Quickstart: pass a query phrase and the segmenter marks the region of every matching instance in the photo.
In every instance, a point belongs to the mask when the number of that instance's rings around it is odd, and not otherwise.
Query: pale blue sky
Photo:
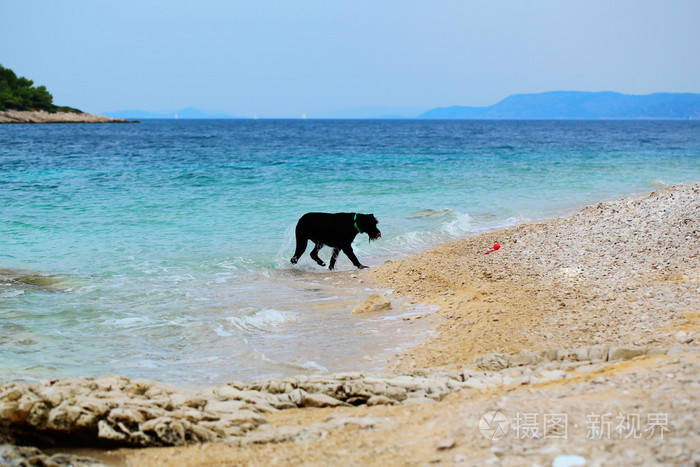
[[[491,0],[471,1],[259,0],[108,0],[0,0],[3,39],[0,45],[0,63],[48,87],[58,105],[71,105],[93,113],[137,108],[152,111],[167,111],[190,106],[245,116],[296,117],[372,105],[427,108],[450,105],[490,105],[511,94],[556,90],[613,91],[635,94],[658,92],[700,92],[700,0],[563,0],[533,1]]]

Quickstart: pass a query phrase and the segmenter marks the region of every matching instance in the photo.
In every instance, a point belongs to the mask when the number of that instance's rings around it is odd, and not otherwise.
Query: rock
[[[241,409],[248,408],[248,405],[244,402],[235,400],[225,401],[211,400],[206,403],[206,409],[208,412],[220,414],[230,414],[235,412]]]
[[[456,446],[456,442],[454,439],[450,438],[446,438],[446,439],[441,440],[439,444],[437,446],[437,450],[448,450],[453,448]]]
[[[284,409],[302,407],[333,407],[353,405],[433,404],[450,393],[465,388],[482,389],[568,379],[586,371],[595,372],[608,365],[600,356],[614,360],[631,358],[649,352],[667,353],[662,349],[644,348],[610,348],[594,346],[589,348],[540,351],[513,356],[498,353],[482,355],[474,359],[475,365],[460,372],[441,369],[429,370],[414,370],[409,374],[380,374],[346,373],[335,375],[317,375],[243,383],[230,383],[190,394],[160,383],[110,376],[98,378],[68,378],[37,383],[0,383],[0,428],[7,439],[22,438],[59,443],[68,437],[78,436],[83,446],[172,446],[209,441],[218,441],[245,436],[267,422],[264,414]],[[319,436],[331,426],[310,430],[305,436]]]
[[[247,438],[241,440],[242,444],[259,444],[278,443],[293,440],[299,437],[305,428],[302,426],[281,426],[276,428],[255,432],[245,437]]]
[[[397,386],[389,385],[383,392],[380,396],[384,396],[398,402],[405,400],[407,396],[407,392],[405,388]]]
[[[535,376],[539,381],[532,380],[533,382],[556,381],[565,379],[571,376],[566,371],[560,370],[551,370],[539,369],[535,372]]]
[[[253,429],[262,424],[267,423],[267,420],[261,415],[251,410],[246,410],[242,409],[228,414],[221,414],[220,420],[230,422],[237,426],[243,427],[247,430]]]
[[[509,367],[509,356],[505,354],[483,354],[485,355],[477,356],[474,360],[475,365],[476,363],[477,368],[490,371],[498,371]]]
[[[297,407],[303,407],[304,400],[305,396],[308,393],[302,389],[296,389],[289,393],[289,398],[293,404],[294,403]]]
[[[588,359],[593,360],[606,360],[608,355],[609,350],[607,347],[600,345],[595,345],[590,347],[588,353]]]
[[[410,397],[403,402],[403,404],[407,405],[420,404],[431,404],[435,403],[435,400],[431,398],[424,396],[417,396],[415,397]]]
[[[366,405],[370,406],[381,405],[392,405],[396,403],[396,401],[387,397],[379,395],[375,395],[373,396],[372,396],[367,400]]]
[[[562,361],[584,361],[589,359],[589,348],[578,348],[577,349],[559,350],[557,352],[557,360]]]
[[[644,349],[640,348],[631,349],[627,348],[623,348],[611,347],[608,353],[608,361],[621,360],[627,360],[644,354],[645,353]]]
[[[198,396],[181,393],[172,386],[145,380],[132,380],[122,377],[108,376],[97,379],[87,378],[68,378],[38,383],[0,385],[0,426],[10,437],[16,432],[26,439],[49,440],[53,438],[60,439],[77,434],[84,445],[172,446],[240,435],[267,422],[260,413],[277,410],[268,403],[268,398],[275,399],[272,395],[259,392],[252,394],[232,388],[225,391],[209,390]],[[313,395],[305,402],[310,405],[328,403],[323,395]],[[293,407],[286,393],[287,401],[279,401],[280,406]],[[220,400],[227,396],[251,400]]]
[[[586,463],[586,459],[580,456],[576,455],[559,455],[554,459],[552,463],[552,467],[569,467],[584,466]]]
[[[327,395],[318,393],[310,393],[298,388],[290,393],[290,399],[299,407],[334,407],[344,405],[349,405],[344,402]]]
[[[324,394],[310,393],[306,393],[304,400],[304,407],[333,407],[349,405],[332,397]]]
[[[373,417],[358,417],[348,416],[341,414],[335,414],[327,418],[327,421],[321,426],[325,429],[334,429],[352,425],[362,429],[370,429],[381,424],[384,420]]]
[[[42,401],[32,405],[31,409],[28,414],[24,422],[41,430],[44,430],[47,426],[50,409],[49,405]]]
[[[538,352],[531,352],[529,353],[516,355],[509,358],[509,366],[513,367],[531,365],[538,364],[544,360],[542,354]]]
[[[72,405],[68,402],[63,402],[60,406],[53,409],[49,413],[48,420],[46,426],[47,429],[59,431],[69,432],[80,417],[84,410],[80,407]]]
[[[506,452],[506,450],[501,446],[496,445],[491,447],[490,452],[494,455],[499,458],[504,456]]]
[[[483,377],[482,380],[484,384],[488,387],[493,387],[503,385],[503,375],[499,373],[495,373],[491,375]]]
[[[111,118],[101,115],[90,114],[79,112],[56,112],[52,113],[42,110],[28,111],[8,110],[4,110],[0,112],[0,124],[7,123],[131,123],[130,121],[117,118]]]
[[[657,347],[649,347],[645,350],[645,354],[650,356],[654,356],[665,355],[666,353],[666,349],[661,348]]]
[[[152,429],[156,434],[159,440],[166,446],[177,446],[187,444],[186,431],[182,421],[174,420],[167,417],[163,417],[153,421]],[[143,425],[143,431],[147,431],[145,424]]]
[[[146,413],[134,407],[119,407],[110,411],[107,417],[108,421],[114,424],[120,423],[140,425],[145,422],[149,418],[154,418],[152,417],[147,417]]]
[[[599,363],[579,366],[576,370],[577,372],[584,373],[593,373],[601,371],[606,367],[606,365],[603,361]]]
[[[4,444],[0,446],[0,465],[12,467],[16,466],[20,467],[29,466],[66,467],[108,467],[98,460],[83,456],[79,456],[64,454],[55,454],[50,456],[42,453],[39,449],[32,447],[23,447]]]
[[[97,438],[101,440],[112,441],[116,441],[120,442],[124,441],[128,438],[126,434],[118,431],[111,425],[104,420],[100,420],[98,423],[98,427]]]
[[[374,312],[387,311],[391,309],[391,302],[389,298],[375,294],[372,294],[360,305],[354,308],[352,312],[355,313],[361,313]]]

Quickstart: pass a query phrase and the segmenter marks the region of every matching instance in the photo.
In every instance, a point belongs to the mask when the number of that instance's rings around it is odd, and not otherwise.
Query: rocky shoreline
[[[459,371],[442,369],[416,371],[405,374],[380,373],[376,374],[351,373],[303,376],[246,383],[233,382],[194,393],[183,392],[170,385],[153,381],[115,376],[95,378],[66,378],[35,383],[0,384],[0,418],[4,422],[9,441],[51,445],[67,444],[100,447],[131,446],[136,447],[175,446],[214,441],[234,441],[240,444],[286,440],[296,436],[295,430],[254,431],[267,422],[265,415],[283,410],[300,408],[349,407],[426,403],[436,402],[455,391],[540,384],[573,378],[580,371],[598,371],[610,362],[623,361],[642,356],[659,356],[682,353],[683,348],[612,348],[594,346],[589,348],[555,349],[518,355],[488,354],[478,357],[473,364]]]
[[[6,110],[0,112],[0,124],[15,124],[38,123],[133,123],[132,121],[116,118],[111,118],[101,115],[78,112],[49,112],[41,110],[39,111],[28,111]]]
[[[700,184],[662,188],[651,195],[591,205],[573,216],[487,234],[444,245],[427,252],[356,275],[356,281],[392,289],[393,297],[441,307],[432,317],[437,331],[432,339],[398,356],[387,371],[375,374],[345,373],[227,384],[189,393],[162,383],[111,376],[0,384],[0,435],[7,444],[0,449],[0,459],[13,466],[32,458],[37,465],[263,465],[279,463],[290,465],[424,465],[430,463],[473,465],[583,465],[690,465],[700,465],[700,351]],[[484,255],[496,241],[503,246],[496,254]],[[41,446],[42,452],[16,445]],[[497,412],[504,423],[493,424]]]

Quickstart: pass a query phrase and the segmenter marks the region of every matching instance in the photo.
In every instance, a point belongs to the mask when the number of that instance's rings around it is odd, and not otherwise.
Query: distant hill
[[[163,113],[158,113],[141,110],[125,110],[113,112],[107,112],[103,114],[113,118],[135,119],[139,120],[150,119],[172,119],[176,118],[185,119],[233,119],[242,117],[235,116],[223,113],[210,113],[190,107],[171,112]]]
[[[496,104],[486,107],[472,107],[456,106],[435,108],[422,114],[417,118],[426,119],[700,119],[700,94],[680,93],[658,93],[646,95],[630,95],[613,92],[596,92],[556,91],[536,94],[521,94],[509,96]]]

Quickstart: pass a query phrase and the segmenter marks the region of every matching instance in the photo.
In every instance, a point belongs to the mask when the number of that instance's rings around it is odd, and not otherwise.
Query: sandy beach
[[[700,465],[700,351],[700,184],[665,187],[642,196],[591,205],[569,217],[518,226],[445,244],[426,252],[368,270],[336,274],[339,279],[387,290],[388,299],[427,305],[436,310],[406,318],[406,324],[429,319],[434,335],[390,361],[383,373],[318,375],[242,384],[232,383],[191,394],[160,383],[115,377],[0,384],[0,422],[4,439],[16,445],[42,445],[43,453],[3,446],[0,459],[40,459],[48,465],[91,465],[146,466],[169,465],[427,465],[620,465]],[[67,449],[69,440],[84,447]],[[496,242],[501,249],[486,255]]]

